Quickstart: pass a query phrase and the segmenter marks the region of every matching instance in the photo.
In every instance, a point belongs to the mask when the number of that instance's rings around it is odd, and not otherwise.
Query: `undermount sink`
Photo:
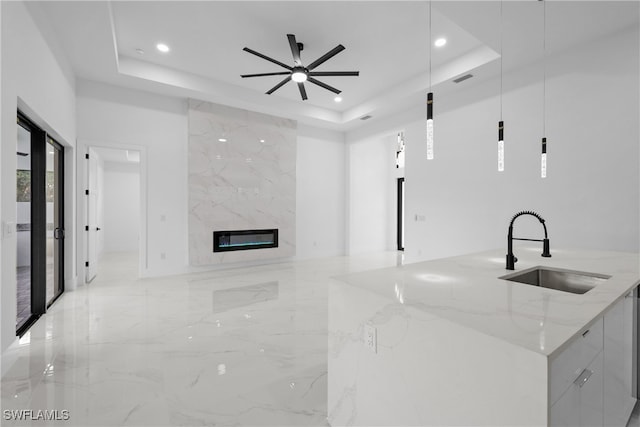
[[[499,277],[501,279],[507,280],[540,287],[578,294],[583,294],[598,285],[608,280],[611,276],[601,274],[552,268],[548,267],[537,266],[524,270]]]

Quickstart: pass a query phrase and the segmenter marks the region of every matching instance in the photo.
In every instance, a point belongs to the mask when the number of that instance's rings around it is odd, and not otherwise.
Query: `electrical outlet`
[[[369,349],[374,353],[377,353],[377,329],[373,326],[365,323],[364,330],[364,340],[365,346]]]

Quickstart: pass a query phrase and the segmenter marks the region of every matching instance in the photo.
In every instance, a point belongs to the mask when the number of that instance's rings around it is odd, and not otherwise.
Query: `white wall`
[[[397,204],[396,183],[398,172],[395,165],[396,145],[396,136],[387,134],[382,136],[376,135],[352,142],[347,145],[349,170],[348,174],[348,239],[347,254],[392,250],[396,249],[396,209]]]
[[[638,31],[634,30],[548,58],[547,103],[548,173],[547,179],[540,179],[540,143],[542,123],[542,98],[541,69],[538,64],[505,76],[504,108],[506,159],[505,171],[498,174],[496,166],[497,113],[498,109],[497,82],[491,81],[451,95],[437,98],[435,122],[435,160],[427,161],[425,154],[425,128],[422,120],[406,125],[407,154],[406,173],[406,260],[410,262],[493,248],[505,248],[509,219],[519,210],[535,210],[547,220],[552,254],[555,249],[566,248],[605,249],[637,252],[639,248],[638,220],[639,214],[639,132]],[[515,226],[515,236],[542,238],[542,228],[537,222],[522,218]],[[414,214],[425,215],[425,222],[415,222]]]
[[[345,146],[342,133],[314,128],[306,125],[298,124],[297,156],[297,194],[296,198],[297,224],[297,255],[298,259],[341,255],[345,253],[345,166]]]
[[[146,266],[141,273],[148,276],[179,273],[193,270],[188,266],[187,231],[187,139],[188,135],[186,102],[182,100],[81,80],[77,83],[78,133],[79,150],[83,153],[87,145],[117,148],[136,146],[144,150],[147,166],[141,165],[141,181],[147,183],[149,192],[140,194],[148,213],[141,218],[141,237],[147,252]],[[345,194],[345,151],[341,133],[300,125],[297,147],[296,224],[296,258],[305,258],[344,254]],[[161,253],[166,253],[166,259],[161,259]]]
[[[142,193],[142,203],[146,208],[146,214],[141,219],[144,235],[143,248],[146,253],[142,262],[141,275],[148,276],[179,273],[184,271],[187,264],[187,127],[186,102],[182,100],[80,80],[77,85],[78,127],[78,142],[83,151],[87,145],[111,148],[132,148],[141,151],[142,162],[141,167],[141,181],[146,183],[146,194]]]
[[[139,167],[137,163],[128,164],[113,162],[105,162],[104,167],[103,204],[103,221],[101,225],[101,233],[104,240],[104,252],[137,252],[139,243],[140,217],[140,180]]]
[[[46,20],[37,14],[32,15],[29,5],[22,2],[2,2],[1,43],[2,66],[1,87],[2,178],[1,215],[2,223],[15,227],[16,219],[16,127],[16,114],[18,106],[35,121],[65,146],[65,179],[69,189],[75,175],[75,168],[73,147],[75,140],[75,97],[74,78],[66,58],[61,54]],[[2,239],[1,298],[1,348],[3,352],[15,339],[16,299],[16,234]],[[75,199],[73,190],[65,193],[65,226],[66,230],[65,255],[65,288],[73,289],[76,277],[75,254]]]

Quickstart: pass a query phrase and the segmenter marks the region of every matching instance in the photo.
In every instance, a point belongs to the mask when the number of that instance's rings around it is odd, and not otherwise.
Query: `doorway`
[[[88,190],[86,199],[87,207],[87,224],[85,228],[87,239],[86,283],[92,282],[100,272],[99,263],[106,258],[110,260],[117,259],[119,263],[133,267],[140,264],[141,210],[141,151],[133,149],[97,147],[90,147],[87,154]],[[137,268],[136,277],[140,275],[140,268]]]
[[[16,333],[21,336],[46,310],[64,292],[64,261],[63,257],[64,245],[64,180],[64,148],[50,136],[22,113],[18,112],[17,128],[16,191],[16,232],[17,236],[16,259]]]

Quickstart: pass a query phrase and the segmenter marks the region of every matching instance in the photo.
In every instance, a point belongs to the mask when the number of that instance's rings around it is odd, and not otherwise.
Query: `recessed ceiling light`
[[[434,44],[436,47],[440,47],[444,46],[447,42],[446,38],[439,38],[435,40]]]
[[[339,96],[336,96],[334,99],[334,100],[336,103],[340,103],[342,100],[343,99]]]
[[[264,143],[266,141],[264,139],[260,139],[260,143]]]
[[[227,139],[225,138],[219,138],[218,141],[221,142],[227,142]]]
[[[170,50],[169,46],[163,43],[158,43],[156,46],[156,47],[160,52],[165,53],[169,52]]]

